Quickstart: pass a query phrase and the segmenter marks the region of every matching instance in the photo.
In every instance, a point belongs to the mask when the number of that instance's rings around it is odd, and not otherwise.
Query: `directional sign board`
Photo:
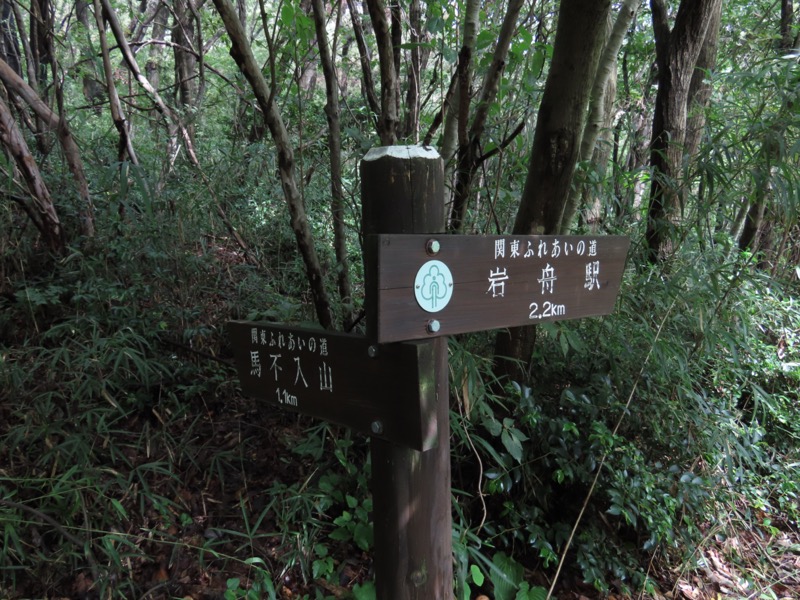
[[[372,346],[362,337],[307,328],[292,327],[264,322],[233,321],[229,323],[229,333],[243,393],[288,409],[336,423],[418,450],[427,450],[435,444],[436,425],[435,400],[432,396],[433,369],[432,350],[429,344],[412,343],[387,346]]]
[[[383,343],[484,330],[606,314],[612,312],[624,269],[630,239],[622,236],[521,236],[377,235],[368,240],[377,254],[377,339]]]

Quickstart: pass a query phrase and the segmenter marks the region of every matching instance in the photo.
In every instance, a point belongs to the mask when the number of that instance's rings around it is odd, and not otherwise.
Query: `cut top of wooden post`
[[[384,343],[576,318],[608,314],[612,311],[620,286],[630,241],[625,236],[477,236],[432,234],[428,235],[375,235],[368,238],[369,249],[377,253],[378,273],[377,281],[378,343]]]
[[[433,160],[440,160],[440,155],[433,147],[429,147],[414,145],[412,146],[387,146],[377,147],[370,149],[362,160],[368,162],[380,159],[384,157],[389,157],[403,159],[410,159],[419,158]]]

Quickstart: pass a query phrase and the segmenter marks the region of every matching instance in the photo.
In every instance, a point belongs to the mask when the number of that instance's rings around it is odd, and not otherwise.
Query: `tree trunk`
[[[16,124],[7,105],[0,98],[0,139],[11,157],[15,160],[16,166],[23,177],[31,194],[31,203],[23,202],[23,208],[39,231],[46,245],[50,251],[60,254],[65,250],[65,242],[63,230],[59,218],[48,189],[41,176],[38,166],[30,152],[23,136]]]
[[[339,102],[338,78],[333,59],[333,53],[328,43],[326,28],[324,5],[322,0],[311,0],[321,64],[325,81],[326,97],[325,113],[328,124],[328,146],[331,174],[331,206],[333,222],[334,246],[337,264],[337,285],[342,306],[343,318],[343,328],[348,331],[353,323],[353,301],[349,262],[347,254],[347,242],[344,218],[344,197],[342,181],[340,111]]]
[[[627,31],[637,12],[640,5],[640,0],[625,0],[614,23],[604,47],[591,90],[590,98],[589,113],[582,137],[579,162],[584,163],[592,162],[594,168],[601,173],[605,173],[605,162],[610,154],[608,150],[596,152],[598,139],[608,130],[611,124],[611,111],[614,105],[614,97],[616,93],[617,58]],[[573,185],[558,232],[564,234],[569,232],[581,198],[585,198],[587,186]],[[610,141],[606,134],[604,141]]]
[[[13,0],[2,0],[0,3],[0,52],[1,56],[18,75],[22,76],[19,42],[17,34],[17,28],[18,24],[15,23],[12,5]]]
[[[512,232],[519,235],[540,234],[552,234],[558,232],[568,197],[576,164],[578,159],[592,84],[596,76],[598,62],[605,38],[611,0],[561,0],[552,61],[541,102],[526,181]],[[517,381],[526,381],[529,376],[529,363],[535,339],[535,327],[515,327],[498,333],[494,355],[501,359],[500,369]]]
[[[33,63],[32,69],[36,74],[36,79],[41,88],[46,87],[48,66],[50,62],[47,37],[52,34],[48,29],[46,24],[51,21],[49,14],[52,9],[49,0],[31,0],[30,7],[30,28],[29,41],[31,49],[31,56]]]
[[[222,19],[231,41],[230,53],[240,70],[251,85],[275,144],[278,156],[278,167],[283,191],[289,208],[291,223],[299,249],[304,261],[318,320],[322,326],[329,330],[333,323],[329,299],[325,287],[324,275],[314,246],[314,242],[305,211],[303,200],[296,182],[294,154],[289,136],[260,67],[256,61],[235,10],[229,0],[214,0],[214,4]]]
[[[157,1],[158,6],[153,21],[152,36],[155,43],[150,47],[147,60],[145,66],[145,73],[147,78],[157,90],[160,86],[160,77],[161,73],[160,64],[164,53],[163,47],[159,42],[163,41],[166,35],[167,25],[167,7]]]
[[[75,181],[81,201],[78,206],[78,212],[80,219],[80,230],[82,235],[91,238],[94,234],[94,226],[93,205],[78,146],[73,137],[66,120],[55,113],[51,109],[23,79],[6,63],[0,59],[0,77],[7,89],[14,93],[28,104],[47,129],[56,133],[58,139],[64,154],[64,158]]]
[[[715,15],[721,10],[721,0],[682,0],[671,32],[664,0],[651,0],[652,19],[656,41],[656,57],[658,69],[658,85],[651,143],[650,160],[652,175],[646,237],[650,261],[657,264],[672,252],[673,230],[679,223],[684,204],[685,184],[682,169],[685,152],[688,101],[691,81],[711,23],[720,21]]]
[[[106,86],[113,123],[119,136],[117,155],[118,162],[122,163],[128,158],[133,165],[139,166],[139,162],[130,137],[129,127],[114,81],[113,71],[103,18],[100,0],[94,0],[95,19],[97,23],[101,54],[103,63]]]
[[[781,148],[785,144],[786,120],[782,115],[793,110],[792,102],[787,100],[783,105],[774,126],[766,128],[761,144],[760,160],[756,162],[754,175],[755,197],[747,213],[738,243],[740,250],[754,252],[760,249],[764,231],[768,224],[764,220],[772,190],[773,167],[781,160]],[[792,28],[794,17],[793,4],[791,0],[781,0],[780,44],[778,50],[781,53],[791,50],[795,42],[792,35]]]
[[[481,4],[479,0],[467,0],[464,18],[462,41],[454,82],[451,86],[452,92],[447,94],[442,110],[444,114],[444,124],[441,147],[441,155],[445,164],[445,182],[449,185],[452,178],[453,168],[453,160],[459,144],[459,131],[465,140],[468,124],[470,89],[473,70],[472,55],[480,26],[479,16]]]
[[[469,131],[464,135],[463,129],[459,134],[459,143],[453,203],[449,221],[449,230],[456,233],[462,229],[472,185],[480,164],[480,145],[487,121],[489,110],[496,97],[500,80],[519,16],[524,0],[509,0],[491,63],[484,78],[480,95]],[[466,128],[469,96],[468,87],[463,79],[469,72],[459,71],[459,123],[461,128]],[[469,57],[465,57],[467,64],[469,66]]]
[[[94,59],[96,54],[92,42],[92,38],[89,17],[89,3],[85,0],[78,0],[76,3],[76,16],[84,31],[85,39],[85,43],[81,49],[81,60],[83,64],[82,84],[84,97],[86,101],[95,106],[96,114],[100,114],[103,97],[103,87],[99,81]]]
[[[412,46],[409,52],[405,114],[403,133],[403,137],[416,144],[419,139],[420,84],[420,80],[422,67],[420,43],[422,39],[422,21],[421,17],[422,11],[419,0],[410,0],[409,13],[409,42]]]
[[[378,119],[378,133],[382,146],[394,145],[398,138],[398,129],[400,121],[398,112],[399,100],[399,86],[389,21],[387,20],[386,9],[383,0],[367,0],[367,4],[376,39],[376,43],[378,51],[381,82],[381,98],[380,111]]]
[[[767,205],[767,201],[771,188],[769,180],[769,169],[767,164],[767,168],[758,170],[756,174],[755,189],[756,197],[750,205],[745,218],[738,244],[741,251],[756,252],[759,248],[760,234],[762,229]],[[765,157],[761,159],[768,163],[769,159]]]
[[[173,13],[174,19],[171,36],[176,45],[173,48],[175,72],[177,106],[182,110],[188,133],[194,143],[194,131],[192,115],[189,109],[196,108],[197,90],[195,75],[197,60],[195,56],[196,44],[195,19],[192,14],[190,4],[191,0],[174,0],[173,5]]]
[[[362,24],[362,17],[356,7],[354,0],[347,0],[348,8],[350,13],[353,30],[358,50],[362,74],[362,87],[366,101],[376,123],[381,111],[372,76],[370,55],[364,34]]]
[[[689,86],[687,125],[686,129],[685,154],[691,156],[695,154],[699,147],[706,120],[706,113],[712,90],[708,74],[716,67],[721,10],[717,10],[711,17],[706,35]]]
[[[795,33],[794,26],[794,15],[793,0],[781,0],[781,12],[780,35],[781,37],[780,48],[784,50],[793,48],[797,48],[800,41],[800,32]]]
[[[559,231],[568,198],[573,175],[579,155],[590,94],[605,36],[611,2],[607,0],[561,0],[552,62],[546,82],[538,117],[527,177],[513,230],[517,234],[551,234]]]
[[[31,47],[30,42],[24,31],[22,18],[20,9],[17,3],[12,1],[11,3],[17,25],[17,30],[23,49],[25,57],[26,69],[28,77],[28,82],[31,87],[37,90],[39,90],[35,59]]]

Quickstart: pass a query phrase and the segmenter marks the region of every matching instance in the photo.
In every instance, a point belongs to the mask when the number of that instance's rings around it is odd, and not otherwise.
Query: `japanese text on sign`
[[[257,348],[249,350],[250,362],[250,375],[276,384],[275,396],[278,403],[298,407],[301,398],[297,395],[318,384],[317,391],[333,392],[333,373],[331,367],[323,358],[328,356],[328,339],[324,336],[318,336],[303,332],[283,332],[252,326],[250,330],[251,347]],[[304,371],[304,365],[311,361],[308,357],[315,357],[312,366]],[[281,382],[291,381],[293,390],[288,390]]]
[[[570,319],[611,313],[622,279],[629,242],[624,236],[526,235],[466,236],[452,235],[385,235],[376,236],[371,242],[378,249],[377,288],[378,299],[377,332],[380,343],[504,327],[520,326],[535,322]],[[436,302],[436,327],[429,327],[431,308],[418,298],[413,302],[415,290],[424,289],[414,278],[432,260],[447,267],[452,276],[448,281],[448,290],[453,290],[447,304]]]

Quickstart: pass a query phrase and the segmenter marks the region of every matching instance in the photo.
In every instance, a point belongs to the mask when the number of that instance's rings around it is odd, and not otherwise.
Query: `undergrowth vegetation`
[[[498,393],[489,364],[474,360],[481,347],[468,350],[467,343],[452,343],[457,373],[453,386],[462,393],[455,455],[472,455],[481,468],[466,477],[458,500],[470,508],[460,513],[463,527],[478,527],[484,547],[526,558],[528,567],[555,567],[567,552],[567,562],[578,566],[584,580],[605,591],[611,586],[628,593],[653,592],[660,574],[652,572],[652,558],[666,555],[671,563],[692,564],[710,531],[733,536],[737,527],[758,527],[780,521],[796,529],[800,512],[800,464],[798,458],[800,404],[797,283],[780,286],[768,277],[752,276],[750,256],[739,256],[724,246],[704,250],[688,247],[673,265],[674,275],[666,280],[650,269],[628,269],[616,313],[605,318],[540,325],[531,384],[516,384]]]
[[[224,328],[228,319],[242,317],[302,321],[309,310],[272,287],[277,282],[290,287],[291,274],[273,277],[248,265],[225,235],[198,235],[194,221],[178,219],[188,243],[171,240],[155,219],[136,216],[124,237],[109,231],[100,247],[77,249],[18,282],[3,298],[0,443],[1,590],[12,597],[51,593],[121,597],[177,593],[205,585],[228,598],[277,597],[282,587],[303,591],[310,598],[332,597],[348,589],[359,599],[373,595],[368,558],[372,545],[367,441],[345,431],[259,405],[238,395]],[[544,592],[524,574],[550,572],[564,561],[596,589],[653,593],[664,580],[659,563],[694,565],[704,544],[716,536],[733,535],[737,527],[796,528],[800,510],[800,336],[796,281],[779,283],[753,269],[753,257],[732,251],[729,243],[701,249],[687,241],[666,279],[653,269],[628,267],[616,311],[607,317],[540,325],[530,382],[499,382],[493,374],[488,335],[461,336],[450,343],[455,511],[454,542],[458,597],[466,600],[479,590],[492,590],[495,598],[539,598]]]
[[[153,25],[134,26],[139,16],[129,3],[125,18],[140,34],[179,16],[172,6],[183,5],[197,23],[172,23],[172,35],[191,30],[203,59],[192,63],[193,74],[178,82],[176,56],[189,53],[160,33],[146,67],[162,67],[160,89],[179,118],[168,120],[122,66],[110,85],[127,88],[128,131],[122,136],[103,97],[87,98],[83,70],[118,48],[101,50],[98,32],[65,35],[53,25],[46,37],[56,58],[40,92],[71,128],[84,163],[93,205],[94,237],[81,237],[81,206],[55,133],[39,128],[41,115],[11,106],[60,219],[65,249],[47,248],[28,197],[33,195],[8,152],[0,152],[0,598],[375,599],[369,440],[349,431],[242,396],[225,325],[233,319],[316,324],[312,283],[328,294],[332,321],[363,330],[364,263],[358,161],[378,142],[375,126],[383,120],[366,97],[369,60],[363,62],[354,43],[358,23],[345,16],[346,4],[325,2],[330,27],[337,23],[341,147],[328,143],[327,98],[311,16],[301,2],[244,3],[254,45],[296,154],[289,170],[285,152],[279,156],[247,79],[231,58],[230,36],[210,2],[200,11],[183,3],[146,2]],[[725,4],[719,68],[706,70],[713,91],[698,149],[686,155],[677,181],[657,172],[647,159],[652,124],[654,33],[641,14],[628,28],[620,59],[619,92],[593,159],[582,160],[573,182],[584,204],[570,232],[627,235],[633,242],[613,315],[538,325],[529,374],[517,381],[499,377],[494,331],[449,339],[454,585],[457,600],[539,600],[620,594],[650,600],[676,597],[690,575],[730,567],[718,587],[732,597],[777,599],[800,596],[800,232],[798,218],[797,51],[775,58],[775,5]],[[425,54],[425,69],[408,71],[408,97],[419,96],[407,116],[413,130],[397,142],[421,140],[442,152],[449,139],[444,181],[457,182],[463,159],[475,154],[461,234],[500,234],[512,229],[519,210],[553,49],[558,3],[531,3],[511,40],[508,60],[494,60],[506,3],[466,3],[480,13],[472,64],[461,70],[461,9],[451,3],[424,2],[426,22],[408,24],[397,57]],[[682,190],[680,215],[669,216],[670,247],[664,260],[652,260],[646,244],[648,187],[654,180]],[[341,224],[334,219],[331,156],[341,158]],[[298,248],[313,240],[320,276],[312,275]],[[741,233],[752,212],[762,241],[741,244]],[[454,112],[447,87],[476,92]],[[479,94],[484,79],[499,95],[487,105]],[[196,81],[195,100],[178,102],[186,83]],[[344,271],[352,284],[349,298],[335,279]],[[56,3],[65,23],[72,19],[72,3]],[[482,113],[474,145],[470,113]],[[187,138],[176,142],[176,129],[188,124]],[[33,32],[36,12],[22,5]]]

